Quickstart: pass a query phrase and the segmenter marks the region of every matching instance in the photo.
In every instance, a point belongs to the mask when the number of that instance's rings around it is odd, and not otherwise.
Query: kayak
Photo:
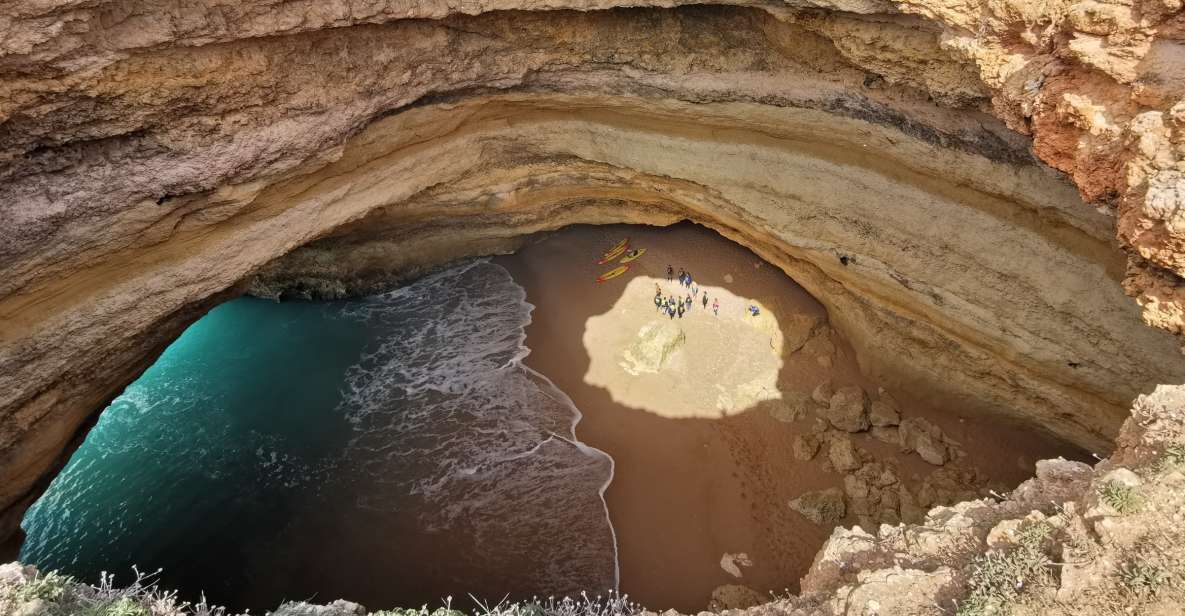
[[[601,283],[617,277],[625,273],[630,269],[630,265],[621,265],[603,274],[596,279],[596,283]]]
[[[602,259],[597,264],[603,265],[615,260],[623,254],[628,249],[629,239],[627,238],[622,240],[616,245],[604,254]]]
[[[608,250],[605,255],[612,253],[628,246],[629,240],[628,238],[625,238]]]
[[[621,259],[620,263],[623,264],[628,263],[637,259],[644,255],[647,249],[643,248],[641,249],[637,249],[630,251]]]

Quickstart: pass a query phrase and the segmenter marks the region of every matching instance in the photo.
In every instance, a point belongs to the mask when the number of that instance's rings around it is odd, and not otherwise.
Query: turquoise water
[[[245,298],[222,304],[185,331],[146,372],[108,407],[70,462],[26,516],[22,560],[93,581],[105,570],[126,580],[134,564],[142,571],[161,569],[160,582],[193,599],[203,592],[215,603],[261,611],[288,599],[347,597],[375,608],[432,603],[447,595],[500,598],[616,588],[616,545],[601,495],[612,476],[612,459],[573,440],[579,410],[545,378],[522,365],[524,330],[533,307],[502,267],[477,260],[389,293],[352,302],[276,302]]]

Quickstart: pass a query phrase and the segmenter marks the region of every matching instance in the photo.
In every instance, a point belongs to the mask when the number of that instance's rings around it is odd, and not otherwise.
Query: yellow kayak
[[[628,249],[629,239],[624,239],[604,254],[602,259],[597,263],[603,265],[615,260],[620,256]]]
[[[643,248],[641,249],[637,249],[630,251],[621,259],[620,263],[623,264],[628,263],[637,259],[644,255],[647,249]]]
[[[601,283],[617,277],[625,273],[630,269],[630,265],[621,265],[603,274],[596,279],[596,283]]]

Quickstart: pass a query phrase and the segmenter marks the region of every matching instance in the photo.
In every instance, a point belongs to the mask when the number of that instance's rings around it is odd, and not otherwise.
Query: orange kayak
[[[615,260],[623,254],[628,249],[629,243],[629,238],[624,239],[604,254],[598,264],[603,265]]]

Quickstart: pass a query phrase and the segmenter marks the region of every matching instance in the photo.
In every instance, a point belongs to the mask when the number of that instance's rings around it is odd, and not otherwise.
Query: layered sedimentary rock
[[[699,221],[750,247],[815,293],[877,379],[933,394],[935,402],[1022,420],[1096,450],[1106,449],[1133,394],[1185,376],[1178,341],[1139,322],[1180,333],[1183,321],[1185,105],[1181,2],[861,1],[742,2],[724,6],[614,9],[614,2],[196,2],[178,6],[128,0],[121,2],[2,2],[0,11],[0,537],[9,534],[92,415],[205,308],[251,283],[256,291],[349,292],[408,275],[461,256],[508,250],[525,234],[575,223]]]

